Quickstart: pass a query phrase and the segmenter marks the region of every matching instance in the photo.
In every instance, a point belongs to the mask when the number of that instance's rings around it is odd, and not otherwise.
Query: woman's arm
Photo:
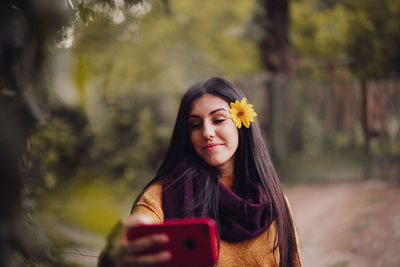
[[[135,207],[132,214],[120,224],[115,226],[112,232],[110,233],[107,246],[103,249],[99,256],[98,267],[131,266],[140,266],[153,265],[161,262],[165,262],[169,257],[168,253],[161,253],[137,257],[133,256],[134,254],[146,249],[166,243],[166,236],[162,235],[154,235],[138,239],[132,242],[128,242],[125,237],[127,229],[141,224],[162,223],[164,219],[164,216],[162,210],[162,188],[161,184],[155,184],[150,186],[142,196]]]
[[[168,242],[168,237],[163,234],[156,234],[137,239],[133,241],[127,241],[126,234],[127,230],[140,225],[153,223],[152,217],[140,214],[129,216],[129,217],[121,222],[119,226],[111,234],[111,239],[102,254],[98,266],[104,267],[135,266],[146,266],[150,265],[161,264],[169,260],[171,256],[169,252],[163,251],[153,254],[137,255],[144,251],[152,248],[162,246]],[[112,237],[113,234],[117,236]]]
[[[164,214],[162,208],[162,184],[157,183],[150,186],[144,193],[137,203],[133,210],[132,214],[144,214],[152,218],[154,223],[162,223],[164,220]]]

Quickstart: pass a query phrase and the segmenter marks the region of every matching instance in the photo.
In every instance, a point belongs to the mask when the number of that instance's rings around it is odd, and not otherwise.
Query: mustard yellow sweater
[[[269,228],[264,233],[257,237],[240,242],[232,243],[221,240],[219,257],[217,267],[247,266],[279,266],[279,252],[277,248],[274,253],[273,251],[274,241],[276,230],[274,221]],[[164,216],[162,208],[162,184],[154,184],[147,189],[139,200],[134,210],[134,214],[144,214],[149,216],[153,219],[155,223],[162,223],[164,220]],[[233,178],[224,175],[220,180],[223,184],[229,188],[232,188]],[[294,262],[292,266],[301,266],[301,262]]]

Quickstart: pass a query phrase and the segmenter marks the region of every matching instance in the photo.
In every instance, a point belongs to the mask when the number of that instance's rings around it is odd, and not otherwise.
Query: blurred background
[[[214,76],[222,76],[238,85],[253,103],[275,166],[291,203],[300,238],[304,266],[400,266],[400,209],[397,204],[400,198],[400,2],[387,0],[218,0],[124,0],[5,0],[0,5],[0,150],[1,200],[0,266],[94,266],[107,234],[118,220],[128,215],[136,195],[154,175],[167,149],[181,96],[192,83]]]

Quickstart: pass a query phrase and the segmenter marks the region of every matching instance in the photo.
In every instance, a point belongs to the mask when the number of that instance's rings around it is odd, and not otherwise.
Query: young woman
[[[295,229],[289,207],[270,159],[259,128],[252,105],[247,104],[244,94],[233,84],[221,78],[211,78],[207,81],[193,85],[182,98],[168,152],[155,177],[144,189],[133,205],[132,215],[122,223],[125,229],[143,223],[162,223],[164,219],[192,217],[211,217],[217,222],[220,241],[220,252],[217,266],[301,266],[296,239]],[[151,255],[133,257],[135,252],[166,243],[168,239],[163,235],[153,235],[128,243],[122,236],[108,248],[101,259],[99,265],[134,266],[161,265],[171,257],[167,251]]]

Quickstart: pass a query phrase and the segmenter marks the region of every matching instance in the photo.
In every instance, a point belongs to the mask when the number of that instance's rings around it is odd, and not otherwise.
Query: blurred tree
[[[291,11],[293,21],[292,25],[294,46],[300,58],[301,65],[312,66],[313,73],[333,73],[329,70],[341,68],[346,72],[350,70],[353,77],[360,80],[363,106],[362,111],[366,153],[368,160],[366,165],[368,170],[371,163],[370,139],[379,134],[371,129],[370,120],[370,95],[368,86],[370,79],[377,79],[398,77],[400,73],[400,53],[398,48],[400,44],[400,2],[386,0],[378,2],[371,0],[359,0],[355,1],[349,0],[332,1],[328,0],[293,0]],[[370,176],[370,171],[366,170],[366,177]]]
[[[0,157],[1,197],[0,222],[2,226],[2,232],[0,236],[0,266],[22,266],[22,261],[11,261],[16,259],[15,252],[23,258],[28,259],[31,252],[40,258],[49,260],[45,255],[29,243],[25,237],[24,230],[20,221],[22,208],[21,197],[22,184],[20,178],[18,167],[26,146],[26,141],[30,130],[36,121],[43,119],[43,106],[46,100],[46,89],[43,89],[43,67],[45,63],[48,44],[54,40],[56,32],[67,23],[67,15],[57,1],[16,1],[1,1],[0,8],[0,121],[1,128],[0,135]]]
[[[366,152],[368,159],[366,166],[366,178],[370,178],[371,174],[372,156],[370,140],[374,135],[380,134],[372,131],[370,121],[368,80],[379,78],[398,77],[400,73],[400,52],[398,48],[400,45],[400,3],[397,1],[389,1],[387,0],[378,2],[369,0],[347,1],[346,6],[350,14],[350,27],[347,33],[348,43],[346,47],[346,51],[351,59],[350,66],[356,77],[360,78],[363,101],[363,119],[364,131],[366,138]]]
[[[247,19],[249,11],[253,6],[251,1],[213,1],[207,0],[198,5],[196,1],[168,1],[168,14],[162,3],[154,1],[145,2],[140,9],[131,9],[131,13],[147,15],[139,21],[134,17],[119,17],[111,16],[107,13],[97,17],[88,27],[78,27],[76,31],[75,53],[80,57],[85,57],[86,63],[89,68],[89,74],[91,78],[103,77],[104,83],[105,97],[115,97],[133,89],[137,91],[145,89],[179,92],[189,84],[205,77],[218,74],[230,77],[249,74],[260,69],[257,63],[258,54],[255,43],[245,39],[242,23]],[[98,86],[93,87],[89,82],[85,90],[97,90]],[[103,53],[97,53],[101,49]]]
[[[80,97],[78,101],[88,116],[90,129],[95,133],[95,145],[92,150],[95,160],[111,178],[135,178],[135,183],[140,186],[153,175],[166,149],[179,98],[186,87],[196,81],[215,75],[234,77],[248,75],[259,70],[258,55],[255,42],[246,38],[244,30],[244,23],[249,20],[249,12],[255,3],[246,0],[228,1],[202,1],[200,6],[195,0],[186,1],[146,1],[134,8],[128,9],[128,14],[120,17],[107,11],[101,11],[87,27],[82,24],[76,25],[73,52],[76,57],[72,74]],[[93,11],[100,8],[93,5]]]
[[[93,144],[93,136],[87,129],[87,118],[81,111],[61,106],[49,110],[45,123],[36,125],[29,136],[28,151],[25,156],[25,160],[30,162],[30,167],[24,171],[24,175],[29,181],[28,187],[33,197],[36,197],[44,192],[55,191],[67,181],[74,177],[81,166],[89,165],[90,161],[89,151]]]
[[[348,38],[346,36],[349,26],[349,14],[342,1],[310,0],[292,0],[290,9],[291,23],[291,35],[293,42],[293,47],[299,58],[299,68],[303,65],[313,65],[317,67],[312,71],[317,72],[320,66],[339,65],[343,62],[346,63],[347,54],[345,50]]]
[[[399,74],[400,54],[398,50],[400,31],[398,26],[400,22],[399,15],[400,3],[386,0],[379,2],[371,0],[359,0],[355,1],[345,0],[336,1],[320,0],[293,0],[291,4],[291,30],[294,47],[299,57],[324,60],[336,65],[342,61],[350,64],[354,76],[363,79],[386,77],[391,77]]]
[[[254,26],[254,32],[258,40],[262,63],[266,71],[272,74],[267,84],[270,121],[269,129],[271,141],[271,147],[274,157],[278,160],[284,156],[287,150],[284,113],[284,99],[288,93],[288,76],[294,72],[294,59],[291,44],[289,38],[289,0],[278,1],[268,0],[258,0],[253,19]]]
[[[59,1],[11,0],[5,0],[0,3],[0,121],[1,128],[0,137],[0,160],[1,194],[0,223],[2,227],[0,238],[0,266],[16,266],[31,265],[39,262],[52,267],[55,263],[50,251],[44,248],[43,240],[34,233],[33,221],[21,214],[23,210],[22,201],[22,184],[19,168],[30,132],[37,121],[43,121],[48,107],[47,97],[48,93],[45,72],[49,52],[54,47],[56,40],[62,38],[63,29],[75,21],[77,13],[85,23],[92,17],[93,11],[86,5],[86,1],[79,1],[79,8],[76,8],[78,1],[72,0]],[[99,0],[98,3],[106,3],[110,6],[115,5],[113,0]],[[133,4],[140,1],[128,0],[127,4]],[[22,217],[27,226],[20,222]],[[61,261],[57,265],[62,266]]]
[[[348,42],[346,46],[346,51],[351,59],[351,67],[355,75],[362,79],[383,78],[392,77],[400,75],[400,52],[398,48],[400,45],[400,5],[399,1],[391,1],[387,0],[378,2],[370,0],[359,0],[357,1],[347,1],[345,5],[349,13],[349,22],[351,26],[348,29],[347,34]]]

